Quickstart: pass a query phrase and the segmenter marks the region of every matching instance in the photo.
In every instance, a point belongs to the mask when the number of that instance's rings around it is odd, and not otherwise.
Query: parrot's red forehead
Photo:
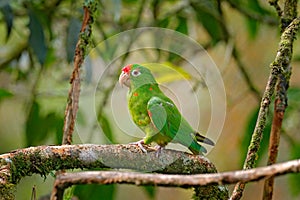
[[[133,64],[130,64],[124,67],[123,68],[122,70],[123,72],[128,74],[130,71]]]

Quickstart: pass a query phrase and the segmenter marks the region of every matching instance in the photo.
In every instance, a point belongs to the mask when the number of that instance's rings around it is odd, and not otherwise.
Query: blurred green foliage
[[[114,199],[114,193],[116,188],[115,185],[97,185],[93,184],[95,185],[77,185],[74,191],[74,195],[81,199],[98,200],[100,196],[102,198],[100,199],[110,200]]]
[[[45,116],[41,113],[40,108],[41,107],[39,103],[35,101],[33,101],[31,106],[30,108],[29,115],[26,122],[26,146],[36,146],[45,143],[45,140],[51,137],[50,133],[54,133],[56,144],[61,144],[63,123],[63,118],[54,112],[47,112]]]
[[[73,60],[75,47],[81,25],[83,2],[74,0],[55,0],[51,1],[37,0],[20,0],[16,1],[2,0],[0,4],[0,25],[1,37],[0,71],[2,79],[0,81],[0,104],[11,99],[16,99],[23,104],[25,119],[23,125],[24,147],[26,146],[61,143],[64,109],[68,88],[67,82],[71,72],[71,67],[69,67]],[[231,32],[231,26],[226,20],[230,14],[228,10],[232,9],[238,12],[245,22],[242,29],[246,29],[249,39],[255,40],[261,27],[265,25],[271,26],[278,32],[278,21],[275,13],[268,5],[257,0],[190,0],[186,1],[174,0],[151,0],[147,1],[119,0],[112,1],[99,1],[98,15],[93,30],[93,41],[94,45],[120,32],[139,27],[153,26],[175,30],[183,34],[193,37],[207,49],[218,48],[219,43],[227,45],[231,41],[237,42]],[[290,159],[299,157],[300,139],[296,134],[298,129],[300,88],[291,88],[289,92],[289,106],[287,111],[283,137],[289,144]],[[107,100],[116,81],[115,76],[111,76],[107,88],[99,91],[104,100],[98,103],[99,108],[98,120],[104,134],[111,142],[116,143],[117,138],[113,131],[110,117],[103,108],[108,107]],[[74,194],[81,199],[99,199],[99,195],[105,199],[114,199],[116,190],[115,185],[102,186],[94,185],[76,186]],[[258,109],[258,104],[248,118],[238,151],[240,151],[241,163],[243,163],[256,121]],[[158,51],[157,62],[166,62],[173,63],[172,67],[185,77],[190,77],[180,66],[183,61],[180,56],[167,52]],[[97,51],[105,61],[110,59],[117,50],[119,45],[116,41]],[[260,162],[267,151],[271,121],[269,121],[265,130],[258,158]],[[289,175],[292,194],[299,195],[299,175]],[[161,78],[162,80],[175,81],[178,77],[166,72]],[[146,192],[150,198],[155,198],[156,190],[152,187],[145,187]],[[78,122],[82,124],[87,123],[80,114]],[[1,152],[10,150],[0,148]],[[272,116],[272,108],[269,115]],[[91,70],[86,72],[92,74]],[[112,73],[117,74],[118,70]]]
[[[7,90],[2,88],[0,88],[0,103],[1,101],[1,100],[5,99],[9,97],[13,96],[13,94]]]

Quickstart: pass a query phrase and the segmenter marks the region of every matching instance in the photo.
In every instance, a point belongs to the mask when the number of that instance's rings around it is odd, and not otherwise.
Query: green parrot
[[[159,150],[164,147],[170,142],[179,143],[189,148],[190,151],[194,154],[207,153],[206,149],[197,142],[205,143],[210,145],[214,145],[213,141],[201,135],[191,127],[178,110],[173,101],[169,98],[161,91],[157,82],[149,69],[138,64],[129,64],[123,68],[119,78],[119,84],[129,87],[129,89],[127,97],[129,110],[134,122],[146,135],[142,140],[136,142],[143,151],[147,152],[143,146],[143,144],[149,144],[153,142],[157,143],[159,147]]]

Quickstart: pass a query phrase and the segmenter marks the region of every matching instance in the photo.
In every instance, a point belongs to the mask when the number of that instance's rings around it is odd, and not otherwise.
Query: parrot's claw
[[[166,148],[165,147],[157,145],[156,147],[155,145],[156,153],[156,157],[158,158],[161,153],[162,150]]]
[[[139,141],[130,143],[128,144],[133,144],[138,145],[141,150],[145,153],[147,153],[147,150],[143,147],[144,141],[145,140],[141,140]]]

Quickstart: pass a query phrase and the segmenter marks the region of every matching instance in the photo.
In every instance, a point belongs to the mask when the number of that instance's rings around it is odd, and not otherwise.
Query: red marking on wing
[[[133,64],[130,64],[122,68],[122,71],[127,74],[129,73]]]
[[[150,118],[152,118],[152,114],[148,109],[148,114]]]
[[[154,89],[150,86],[149,90],[152,91]]]
[[[134,96],[138,96],[138,93],[136,92],[132,95]]]

